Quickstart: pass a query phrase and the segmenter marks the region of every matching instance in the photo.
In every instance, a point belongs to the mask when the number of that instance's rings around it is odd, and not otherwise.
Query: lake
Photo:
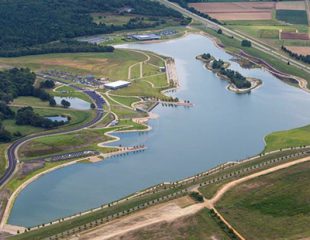
[[[242,159],[260,152],[264,147],[264,136],[270,132],[292,128],[308,124],[310,120],[310,95],[299,89],[287,85],[262,69],[243,69],[236,63],[230,61],[231,56],[215,46],[211,40],[201,35],[189,35],[183,38],[159,43],[136,44],[124,45],[120,47],[153,51],[160,54],[173,57],[175,61],[181,86],[175,94],[178,98],[189,100],[195,105],[191,108],[159,106],[152,111],[160,115],[159,119],[151,120],[152,131],[145,133],[118,133],[122,140],[115,144],[132,145],[143,144],[148,148],[144,152],[121,157],[114,157],[101,162],[90,164],[81,163],[66,167],[44,175],[24,189],[17,198],[9,219],[9,224],[28,226],[40,224],[58,218],[69,215],[113,201],[139,190],[161,182],[177,180],[204,171],[221,163],[229,161]],[[196,56],[207,51],[217,58],[231,62],[231,68],[240,71],[243,75],[262,79],[263,85],[250,94],[238,95],[225,89],[227,82],[220,80],[211,72],[205,69],[200,61],[196,60]]]

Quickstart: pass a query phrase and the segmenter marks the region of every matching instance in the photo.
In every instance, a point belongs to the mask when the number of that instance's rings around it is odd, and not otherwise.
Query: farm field
[[[309,224],[310,222],[310,206],[309,202],[310,196],[310,189],[304,184],[310,180],[310,163],[307,162],[267,175],[248,181],[237,186],[225,194],[217,205],[217,209],[232,226],[236,228],[246,239],[260,240],[275,239],[273,240],[284,239],[291,240],[308,238],[310,234]]]
[[[302,24],[306,25],[308,24],[307,13],[305,10],[286,10],[280,9],[282,10],[276,10],[276,19],[282,21],[292,24]]]
[[[275,7],[275,3],[271,2],[241,2],[243,3],[236,2],[232,2],[228,3],[192,3],[188,5],[195,8],[201,12],[209,14],[210,16],[219,20],[267,20],[272,19],[272,12]]]
[[[288,46],[287,48],[291,51],[298,54],[303,55],[310,55],[310,47],[300,47],[296,46],[298,47],[294,46],[296,47],[292,46]]]

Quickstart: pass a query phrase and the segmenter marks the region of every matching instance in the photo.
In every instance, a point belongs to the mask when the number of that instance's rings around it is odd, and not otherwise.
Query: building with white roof
[[[121,88],[126,87],[130,85],[130,82],[121,80],[120,80],[113,82],[105,83],[104,86],[106,89],[116,90]]]

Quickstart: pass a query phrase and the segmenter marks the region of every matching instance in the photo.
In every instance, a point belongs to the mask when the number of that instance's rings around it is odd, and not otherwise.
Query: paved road
[[[19,139],[9,146],[8,151],[7,149],[8,165],[9,165],[4,174],[0,179],[0,186],[1,186],[11,177],[15,170],[17,165],[18,159],[17,151],[19,147],[20,146],[27,141],[38,137],[50,135],[55,135],[61,133],[68,133],[83,129],[84,128],[89,127],[100,121],[104,114],[103,110],[103,106],[105,102],[103,98],[97,93],[95,91],[87,90],[78,87],[74,87],[77,89],[82,91],[86,94],[95,102],[96,106],[96,116],[90,121],[79,126],[74,127],[67,130],[62,130],[60,129],[51,133],[44,132],[32,135],[27,136],[20,139]]]
[[[235,36],[233,37],[239,40],[247,39],[252,41],[252,47],[260,50],[268,54],[273,56],[278,59],[286,63],[289,61],[291,65],[292,65],[309,73],[310,75],[310,66],[307,65],[297,61],[282,54],[274,50],[270,47],[261,42],[260,42],[255,39],[251,37],[251,38],[240,32],[237,32],[227,28],[225,26],[217,24],[209,20],[199,16],[193,13],[188,10],[183,8],[176,4],[168,1],[169,0],[156,0],[167,6],[176,10],[193,19],[202,23],[211,28],[221,28],[224,34],[231,36]]]

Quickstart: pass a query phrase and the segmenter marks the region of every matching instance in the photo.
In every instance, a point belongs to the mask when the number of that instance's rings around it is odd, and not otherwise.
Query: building
[[[135,34],[130,36],[132,37],[132,38],[139,41],[155,40],[159,40],[161,37],[159,35],[155,34]]]
[[[104,87],[107,89],[116,90],[121,88],[126,87],[130,85],[130,82],[121,80],[119,80],[117,81],[104,84]]]

